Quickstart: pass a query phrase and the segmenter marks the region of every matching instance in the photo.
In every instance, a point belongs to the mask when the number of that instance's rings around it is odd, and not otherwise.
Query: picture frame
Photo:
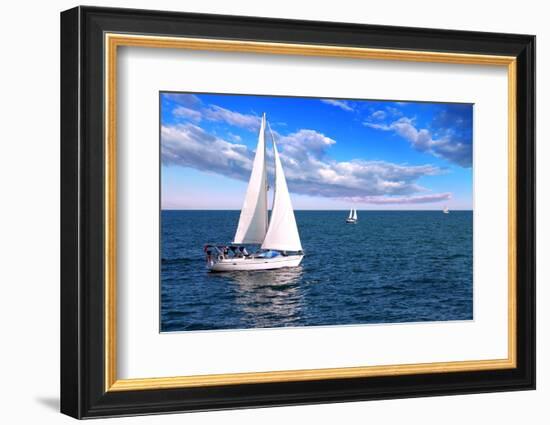
[[[61,412],[76,418],[83,418],[367,400],[535,389],[535,36],[397,27],[122,9],[77,7],[61,13]],[[491,360],[470,360],[373,366],[269,371],[129,379],[119,379],[117,373],[117,260],[117,162],[117,75],[117,51],[129,46],[163,49],[181,49],[283,55],[395,61],[405,67],[409,63],[477,64],[506,67],[508,79],[508,265],[508,320],[507,324],[508,358]]]

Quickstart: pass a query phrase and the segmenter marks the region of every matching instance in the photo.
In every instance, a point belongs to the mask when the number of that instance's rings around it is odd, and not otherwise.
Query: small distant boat
[[[449,210],[447,206],[445,206],[443,210],[444,215],[445,214],[449,214]]]
[[[357,210],[355,209],[351,209],[348,218],[346,219],[346,223],[351,224],[356,224],[358,220],[357,217]]]
[[[268,212],[268,190],[265,135],[267,115],[263,114],[255,157],[248,186],[233,243],[229,245],[217,245],[207,244],[204,248],[207,259],[207,267],[212,271],[236,271],[267,270],[298,266],[302,260],[304,255],[292,205],[283,169],[271,128],[269,130],[272,139],[275,175],[274,193],[272,209],[270,218]],[[257,252],[249,253],[244,245],[256,245],[261,245]]]

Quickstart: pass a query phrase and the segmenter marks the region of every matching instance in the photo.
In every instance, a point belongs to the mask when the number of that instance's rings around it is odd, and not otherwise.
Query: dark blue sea
[[[295,211],[305,256],[300,267],[272,271],[213,273],[207,271],[203,250],[204,243],[229,243],[233,238],[240,211],[161,211],[161,331],[177,331],[387,323],[462,320],[471,320],[473,316],[472,249],[472,211],[451,211],[449,215],[438,211],[358,211],[359,221],[356,225],[344,224],[348,211]]]

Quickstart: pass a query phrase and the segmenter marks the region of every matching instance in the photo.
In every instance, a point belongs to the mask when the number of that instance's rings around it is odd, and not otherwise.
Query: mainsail
[[[273,138],[273,148],[275,164],[275,187],[274,198],[269,226],[261,248],[282,251],[302,251],[302,247],[287,185],[275,141]]]
[[[355,210],[351,209],[350,210],[349,214],[348,219],[352,219],[353,217],[353,211]]]
[[[234,243],[242,244],[240,243],[261,244],[264,240],[266,233],[268,224],[267,203],[267,181],[265,135],[266,118],[264,113],[262,118],[257,147],[252,170],[237,229],[234,239]]]
[[[355,209],[353,209],[352,219],[355,220],[357,220],[357,210]]]

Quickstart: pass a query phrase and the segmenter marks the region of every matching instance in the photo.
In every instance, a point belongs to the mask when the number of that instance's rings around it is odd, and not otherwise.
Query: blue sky
[[[403,209],[468,209],[472,209],[472,134],[473,106],[469,104],[455,104],[399,101],[353,100],[263,96],[172,93],[162,92],[160,96],[161,114],[161,204],[163,209],[241,209],[256,147],[261,114],[265,112],[274,132],[295,209]],[[268,155],[272,156],[268,136]]]

